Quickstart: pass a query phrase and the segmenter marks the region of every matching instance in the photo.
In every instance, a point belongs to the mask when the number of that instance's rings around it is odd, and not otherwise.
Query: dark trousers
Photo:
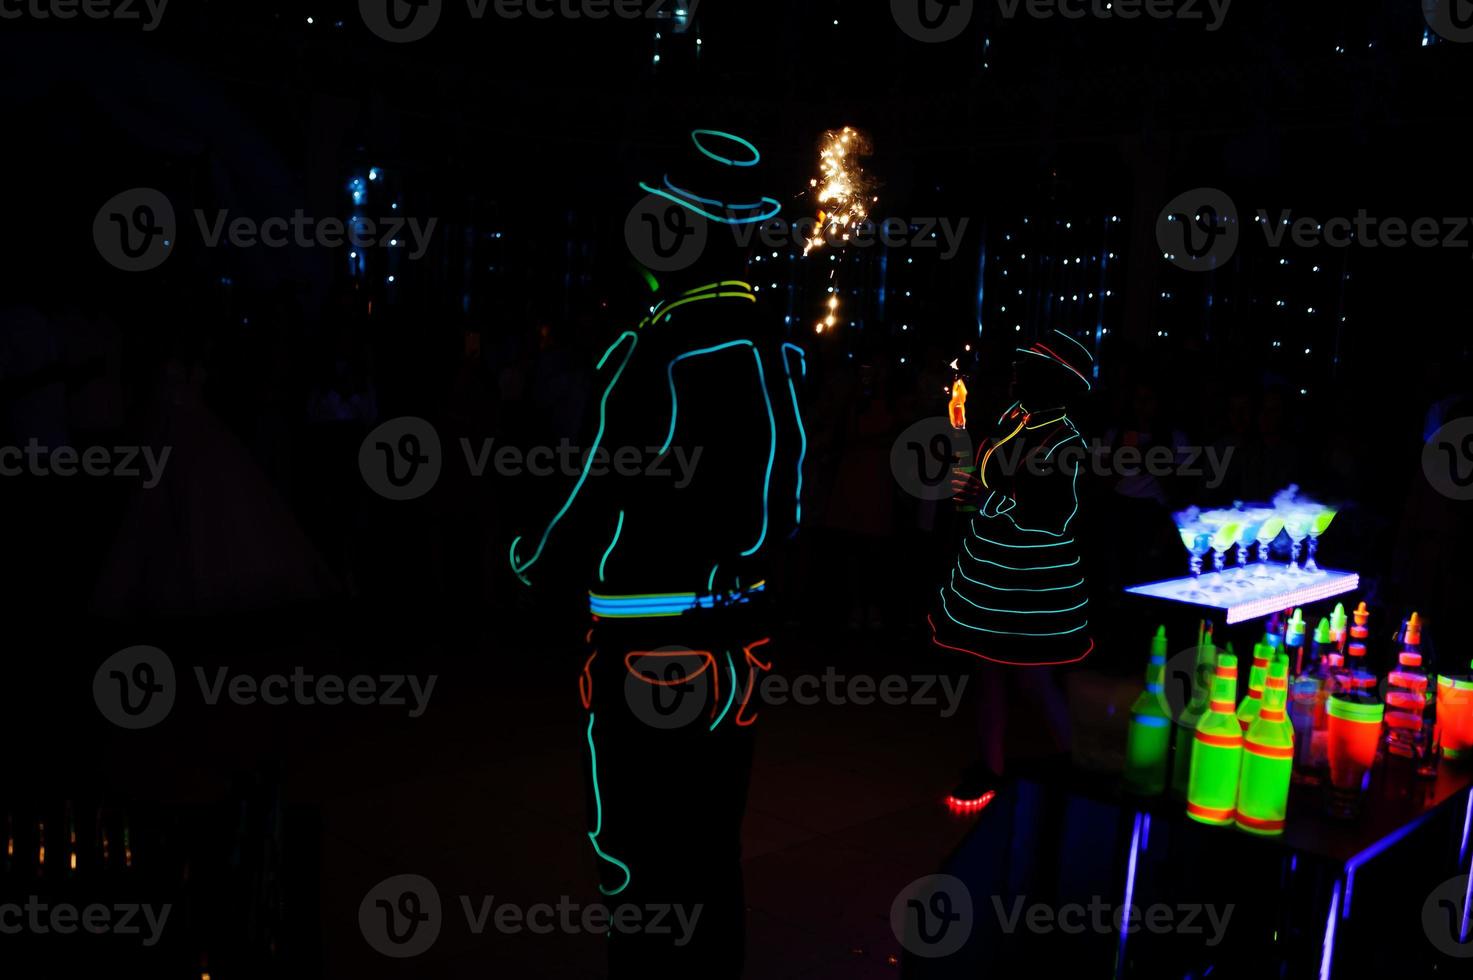
[[[611,930],[609,960],[611,978],[680,976],[719,979],[741,976],[745,938],[740,839],[753,753],[751,722],[757,714],[746,648],[733,624],[702,624],[693,630],[681,617],[651,626],[604,621],[596,627],[579,691],[587,708],[589,829],[598,859],[601,893],[612,911],[626,904],[641,908],[641,923],[653,923],[659,907],[665,910],[659,929]]]

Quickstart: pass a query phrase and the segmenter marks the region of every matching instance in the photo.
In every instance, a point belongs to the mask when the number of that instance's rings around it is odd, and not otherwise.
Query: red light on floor
[[[956,813],[965,813],[969,814],[979,812],[990,804],[995,797],[996,791],[989,790],[979,797],[971,800],[962,800],[949,794],[945,801],[949,809]]]

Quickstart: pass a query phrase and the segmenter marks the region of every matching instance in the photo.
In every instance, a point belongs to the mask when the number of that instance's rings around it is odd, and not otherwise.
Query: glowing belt
[[[697,593],[693,592],[644,595],[616,596],[589,593],[591,613],[601,618],[649,618],[678,616],[694,610],[716,608],[720,606],[745,604],[752,594],[765,591],[765,582],[760,582],[749,588],[719,593]]]

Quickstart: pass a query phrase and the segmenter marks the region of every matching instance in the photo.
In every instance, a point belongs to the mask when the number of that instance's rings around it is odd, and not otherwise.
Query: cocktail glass
[[[1258,530],[1257,536],[1258,546],[1258,559],[1255,565],[1255,577],[1261,579],[1270,578],[1272,573],[1271,563],[1269,560],[1270,548],[1284,528],[1284,519],[1282,514],[1276,511],[1269,510]]]
[[[1183,543],[1190,555],[1190,573],[1193,580],[1192,588],[1188,593],[1188,598],[1199,599],[1205,595],[1200,586],[1200,580],[1205,556],[1211,548],[1212,531],[1199,521],[1180,525],[1179,531]]]
[[[1316,553],[1319,536],[1328,528],[1338,512],[1334,507],[1324,506],[1314,513],[1308,531],[1307,556],[1304,567],[1305,572],[1316,574],[1320,571],[1316,561]]]
[[[1308,535],[1314,512],[1298,505],[1283,511],[1284,529],[1288,534],[1292,543],[1292,549],[1290,563],[1286,571],[1291,574],[1301,575],[1306,573],[1299,565],[1305,539]]]
[[[1239,588],[1254,588],[1253,583],[1249,581],[1248,562],[1249,550],[1257,538],[1263,521],[1271,512],[1250,509],[1240,511],[1237,538],[1236,569],[1233,584]]]
[[[1215,579],[1213,583],[1208,590],[1217,594],[1228,590],[1225,584],[1225,572],[1226,552],[1235,544],[1239,532],[1240,522],[1230,515],[1215,515],[1216,521],[1208,525],[1213,528],[1211,547],[1214,553],[1214,565]]]

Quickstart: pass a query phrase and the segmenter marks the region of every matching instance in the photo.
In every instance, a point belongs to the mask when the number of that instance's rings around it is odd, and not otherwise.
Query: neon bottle
[[[1281,613],[1274,613],[1269,617],[1263,641],[1277,650],[1283,646],[1284,632],[1284,621]]]
[[[1336,649],[1343,654],[1347,638],[1347,630],[1348,618],[1343,603],[1337,603],[1330,617],[1329,624],[1332,642]]]
[[[1238,706],[1237,716],[1245,734],[1261,710],[1264,687],[1274,653],[1274,648],[1264,643],[1255,644],[1253,660],[1250,670],[1248,691]]]
[[[1164,792],[1167,774],[1167,760],[1171,739],[1171,723],[1164,697],[1164,679],[1167,638],[1165,626],[1161,626],[1153,638],[1147,670],[1145,687],[1132,708],[1126,749],[1125,780],[1130,789],[1143,795],[1155,795]]]
[[[1367,645],[1369,634],[1369,611],[1364,600],[1358,606],[1353,615],[1354,622],[1349,631],[1349,640],[1346,651],[1344,686],[1347,690],[1372,689],[1376,688],[1376,676],[1366,668]]]
[[[1217,660],[1208,709],[1199,722],[1192,742],[1187,813],[1193,820],[1212,825],[1226,825],[1233,822],[1243,755],[1243,734],[1236,715],[1237,659],[1232,655],[1224,652]]]
[[[1386,748],[1390,755],[1413,760],[1420,764],[1428,758],[1430,746],[1429,701],[1428,678],[1422,666],[1422,655],[1409,647],[1398,655],[1399,666],[1389,673],[1387,690],[1385,698]]]
[[[1331,624],[1328,619],[1322,618],[1319,622],[1311,639],[1310,654],[1311,670],[1317,670],[1319,665],[1323,663],[1325,658],[1335,649]]]
[[[1212,627],[1210,622],[1204,620],[1199,629],[1198,646],[1192,681],[1192,693],[1189,701],[1176,718],[1173,736],[1172,792],[1181,797],[1187,796],[1189,784],[1191,753],[1196,726],[1207,709],[1211,685],[1211,679],[1216,666],[1217,654],[1212,642]]]
[[[1285,712],[1288,682],[1288,663],[1285,659],[1274,662],[1269,671],[1261,709],[1245,737],[1235,821],[1240,829],[1263,836],[1276,836],[1282,834],[1286,816],[1293,761],[1295,734]]]
[[[1306,626],[1303,616],[1303,608],[1295,608],[1286,627],[1284,645],[1291,658],[1293,673],[1296,678],[1303,672],[1303,663]]]

